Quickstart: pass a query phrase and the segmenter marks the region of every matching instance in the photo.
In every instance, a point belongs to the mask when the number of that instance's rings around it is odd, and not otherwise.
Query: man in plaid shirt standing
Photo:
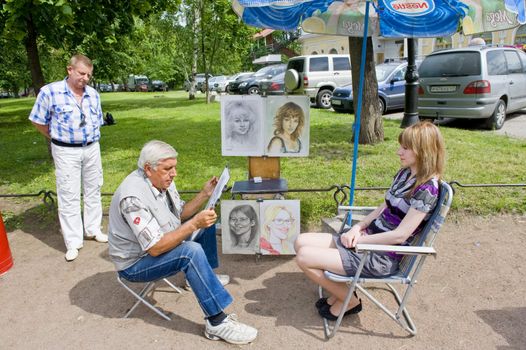
[[[100,128],[103,123],[103,117],[99,95],[96,90],[87,85],[92,76],[93,64],[88,57],[81,55],[73,55],[67,67],[68,76],[63,80],[45,85],[40,91],[30,114],[29,119],[42,134],[51,141],[51,149],[54,160],[60,224],[67,251],[65,257],[68,262],[77,258],[79,249],[83,247],[83,235],[87,238],[103,243],[107,242],[107,236],[101,232],[102,211],[101,192],[103,177],[99,143],[100,137]],[[84,202],[83,217],[81,214],[81,187],[83,190]]]

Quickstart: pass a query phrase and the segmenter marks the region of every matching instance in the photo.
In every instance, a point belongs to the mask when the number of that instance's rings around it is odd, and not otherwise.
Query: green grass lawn
[[[173,145],[179,153],[177,185],[179,190],[197,190],[211,175],[219,175],[225,164],[230,164],[232,180],[246,180],[248,165],[247,157],[221,157],[220,114],[220,103],[206,104],[203,93],[195,100],[189,101],[185,92],[168,92],[164,93],[102,93],[103,111],[112,113],[118,124],[102,128],[101,144],[104,173],[103,192],[112,193],[125,176],[135,168],[139,151],[143,144],[152,139],[160,139]],[[455,180],[463,184],[526,183],[526,141],[513,139],[476,129],[469,130],[446,127],[440,127],[446,141],[448,155],[445,179],[449,181]],[[53,167],[47,153],[45,141],[27,119],[35,98],[0,100],[0,148],[2,155],[0,166],[0,187],[2,193],[35,193],[42,189],[55,190]],[[351,124],[353,120],[352,116],[311,108],[310,156],[306,158],[282,158],[281,163],[281,176],[288,180],[289,188],[327,188],[334,184],[349,184],[352,164]],[[397,137],[400,132],[399,121],[384,120],[385,140],[382,144],[359,146],[357,187],[388,186],[399,165],[397,155]],[[526,188],[457,188],[454,209],[479,214],[502,212],[526,212]],[[313,193],[289,193],[286,198],[301,199],[302,224],[318,223],[321,217],[333,215],[336,210],[332,192]],[[382,191],[357,191],[355,205],[376,205],[381,201]],[[104,201],[106,209],[110,198],[105,197]]]

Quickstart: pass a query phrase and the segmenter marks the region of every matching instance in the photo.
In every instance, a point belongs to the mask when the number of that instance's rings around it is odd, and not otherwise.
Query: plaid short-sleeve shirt
[[[85,87],[84,93],[80,105],[76,100],[72,92],[66,83],[67,79],[49,84],[41,88],[29,117],[32,122],[43,125],[49,125],[49,130],[51,138],[66,143],[86,143],[98,141],[100,138],[100,127],[103,123],[103,115],[100,101],[100,97],[96,90],[89,86]]]

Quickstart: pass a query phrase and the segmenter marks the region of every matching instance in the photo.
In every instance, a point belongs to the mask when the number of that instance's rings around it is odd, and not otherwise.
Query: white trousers
[[[64,147],[51,144],[52,153],[55,166],[56,183],[60,224],[65,243],[67,249],[83,247],[83,232],[88,236],[92,236],[101,233],[102,214],[101,189],[103,182],[103,177],[99,143],[97,142],[85,147]],[[84,208],[82,221],[81,210],[81,184],[83,191]]]

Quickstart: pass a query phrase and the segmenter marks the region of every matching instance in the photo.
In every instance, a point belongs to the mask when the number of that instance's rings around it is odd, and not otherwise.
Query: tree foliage
[[[45,43],[47,48],[61,49],[69,55],[73,53],[80,52],[93,57],[97,54],[113,52],[119,38],[133,31],[135,17],[144,18],[154,12],[173,8],[176,4],[177,0],[163,0],[151,1],[129,0],[125,2],[113,0],[3,0],[1,10],[0,30],[3,37],[24,42],[29,66],[35,91],[38,91],[45,82],[40,60],[39,49],[39,42]]]

